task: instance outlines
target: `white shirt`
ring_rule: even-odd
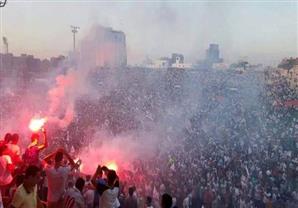
[[[94,202],[94,190],[90,189],[86,190],[86,192],[84,193],[84,197],[87,205],[89,204],[93,204]]]
[[[6,155],[2,155],[4,156],[0,156],[0,185],[9,185],[7,184],[11,183],[12,179],[13,179],[11,174],[9,170],[7,168],[8,165],[13,163],[12,162],[10,156]]]
[[[240,199],[239,207],[242,208],[246,208],[247,207],[244,200],[242,199]]]
[[[17,189],[12,200],[12,206],[16,208],[36,208],[37,206],[37,187],[36,185],[33,192],[27,193],[27,192],[23,185],[20,185]]]
[[[71,169],[70,167],[63,167],[61,166],[57,169],[56,169],[52,166],[46,166],[45,170],[48,181],[48,201],[51,202],[56,202],[60,200],[63,196],[65,192],[66,182]]]
[[[119,189],[118,187],[114,187],[113,189],[109,189],[105,190],[100,198],[99,203],[99,207],[102,208],[118,208],[120,204],[117,198],[118,197]]]
[[[78,189],[74,187],[75,188],[69,188],[66,193],[66,196],[68,196],[72,197],[75,201],[75,206],[74,204],[73,208],[85,208],[85,202],[84,198],[82,194]]]
[[[191,198],[187,197],[183,200],[183,208],[189,208],[190,206],[190,199]]]

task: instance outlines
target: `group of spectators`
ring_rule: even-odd
[[[21,155],[21,149],[18,144],[18,135],[7,133],[1,142],[0,151],[0,181],[1,195],[0,207],[19,208],[39,208],[43,207],[54,208],[113,208],[124,207],[129,208],[138,207],[138,203],[134,195],[135,189],[130,186],[127,198],[123,201],[119,195],[120,180],[115,171],[111,170],[104,166],[98,166],[93,176],[81,174],[79,170],[80,162],[75,162],[71,156],[62,147],[42,158],[39,153],[48,146],[47,139],[45,130],[43,128],[44,142],[39,144],[41,139],[38,133],[34,133],[31,138],[31,142],[26,149],[23,155]],[[172,197],[167,194],[162,194],[160,203],[162,208],[171,208],[172,204]],[[152,199],[148,198],[148,207],[151,207]]]
[[[264,91],[259,91],[254,105],[247,105],[246,101],[247,97],[243,98],[243,92],[225,91],[226,86],[222,85],[219,90],[224,99],[216,99],[216,87],[205,94],[206,104],[190,119],[191,124],[178,139],[174,140],[177,144],[175,148],[168,151],[160,148],[152,160],[139,160],[135,162],[133,171],[129,170],[123,171],[122,179],[125,183],[120,195],[124,197],[128,187],[133,184],[136,188],[137,196],[141,208],[146,202],[146,196],[151,196],[153,202],[157,202],[163,193],[170,193],[173,197],[173,202],[175,206],[188,208],[193,207],[235,207],[246,208],[255,207],[259,208],[280,207],[296,207],[298,200],[298,128],[297,111],[296,107],[276,106],[273,102],[279,98],[284,101],[298,99],[297,94],[280,78],[274,83],[264,85]],[[249,79],[247,75],[239,75],[239,79]],[[206,83],[209,89],[212,84]]]
[[[208,79],[204,79],[203,99],[200,103],[197,111],[189,120],[189,124],[182,133],[168,140],[163,140],[172,148],[165,148],[165,143],[156,148],[156,152],[152,158],[141,158],[133,162],[131,169],[120,169],[117,173],[104,166],[94,164],[95,173],[87,176],[79,171],[80,162],[76,162],[66,149],[60,148],[43,157],[41,152],[48,147],[46,130],[32,134],[31,142],[25,150],[23,155],[18,143],[19,138],[18,134],[6,134],[0,145],[0,181],[2,201],[5,207],[25,208],[42,207],[57,208],[61,207],[108,208],[172,208],[176,207],[191,208],[287,208],[297,207],[298,199],[298,129],[297,108],[275,105],[276,99],[280,102],[298,98],[297,92],[289,88],[282,78],[277,79],[272,83],[260,87],[254,95],[255,86],[251,80],[257,80],[258,74],[242,74],[235,77],[236,84],[229,80],[224,80],[217,74],[208,74]],[[236,89],[231,87],[237,86],[239,82],[248,83],[247,89]]]

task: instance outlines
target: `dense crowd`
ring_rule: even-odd
[[[156,154],[150,159],[139,159],[133,162],[131,169],[122,169],[117,172],[106,167],[94,164],[95,173],[91,175],[85,175],[79,172],[80,161],[75,162],[73,158],[67,150],[59,148],[43,158],[41,152],[49,146],[46,132],[43,128],[40,133],[34,133],[31,137],[31,143],[22,151],[18,144],[19,135],[7,133],[0,144],[0,181],[2,200],[5,207],[25,208],[42,207],[56,208],[60,207],[113,208],[123,207],[128,208],[169,208],[173,207],[194,208],[221,208],[263,208],[296,207],[298,200],[298,140],[298,120],[296,107],[288,107],[281,105],[276,105],[276,101],[280,102],[297,99],[297,92],[289,88],[286,82],[281,78],[277,79],[272,83],[245,89],[230,88],[231,80],[223,80],[216,74],[209,74],[209,78],[204,81],[204,98],[196,112],[189,120],[189,125],[174,139],[178,142],[170,148],[165,148],[166,143],[156,148]],[[249,82],[248,86],[254,84],[250,79],[256,79],[253,74],[237,76],[237,82]],[[249,96],[254,96],[252,92],[244,93],[259,87],[255,98]],[[251,99],[256,102],[248,105]]]
[[[71,156],[62,147],[43,158],[40,157],[40,152],[47,147],[47,139],[46,132],[43,128],[44,144],[39,144],[41,139],[38,133],[32,134],[31,141],[21,158],[21,150],[18,144],[18,134],[13,134],[7,133],[1,142],[0,151],[0,181],[1,195],[0,207],[21,208],[33,208],[40,207],[57,208],[61,207],[66,208],[85,208],[101,207],[105,208],[128,207],[138,207],[138,203],[133,195],[136,190],[132,187],[129,188],[128,195],[126,199],[120,203],[119,191],[120,189],[120,180],[115,171],[99,164],[93,176],[81,174],[79,171],[80,162],[75,162]],[[162,194],[160,204],[162,208],[169,208],[172,206],[172,197],[168,194]],[[149,208],[152,200],[149,196],[147,202]]]
[[[137,171],[126,174],[130,185],[135,183],[141,196],[153,196],[154,201],[158,201],[160,195],[166,192],[172,194],[178,207],[239,207],[243,208],[250,207],[296,207],[298,200],[298,157],[297,153],[298,143],[297,139],[298,133],[297,111],[294,107],[276,106],[273,102],[281,96],[283,101],[297,99],[297,92],[290,89],[284,79],[280,78],[273,83],[264,86],[266,90],[258,95],[258,105],[246,107],[239,93],[234,94],[228,98],[225,104],[213,98],[214,88],[207,98],[208,104],[197,113],[191,120],[191,126],[185,130],[184,137],[180,138],[183,142],[173,150],[154,158],[150,161],[140,161],[136,166]],[[214,110],[214,106],[220,111]]]

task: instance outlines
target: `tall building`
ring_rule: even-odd
[[[84,39],[82,40],[81,45],[81,59],[83,63],[90,67],[109,67],[114,68],[126,66],[127,62],[126,45],[126,39],[125,34],[121,31],[116,31],[109,27],[104,27],[99,25],[92,28],[89,35]]]
[[[217,44],[210,44],[208,49],[206,51],[206,62],[212,64],[216,63],[220,63],[224,61],[220,58],[220,56],[219,45]]]

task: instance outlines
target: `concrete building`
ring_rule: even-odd
[[[1,70],[0,71],[0,87],[1,89],[7,85],[7,82],[9,87],[13,87],[17,89],[25,89],[33,82],[38,79],[44,78],[52,69],[56,67],[65,60],[65,57],[63,56],[54,57],[49,60],[47,59],[42,60],[38,58],[36,58],[32,55],[22,54],[20,56],[16,56],[11,53],[4,54],[0,53]]]
[[[167,68],[171,66],[171,59],[167,57],[162,57],[154,61],[154,66],[152,67],[157,68]]]
[[[126,42],[125,34],[121,31],[116,31],[109,27],[105,27],[98,25],[93,27],[90,32],[85,39],[82,40],[81,44],[81,48],[80,52],[81,60],[86,66],[91,67],[106,67],[115,68],[122,67],[127,65]]]
[[[181,54],[173,53],[170,58],[168,57],[162,57],[154,61],[152,61],[152,63],[146,65],[145,67],[159,69],[176,68],[183,69],[187,69],[192,68],[192,64],[188,64],[184,63],[184,56]]]
[[[211,67],[214,64],[221,63],[224,61],[222,60],[224,59],[220,58],[220,54],[219,45],[217,44],[210,44],[208,49],[206,51],[206,60],[205,58],[206,63],[210,65]]]

